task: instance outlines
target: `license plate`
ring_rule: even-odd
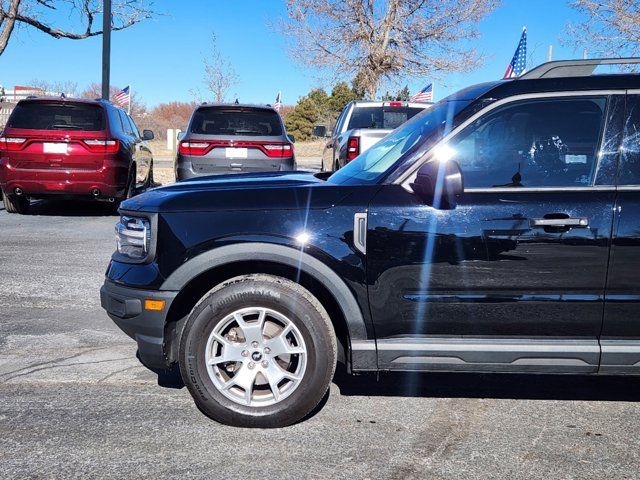
[[[247,148],[240,148],[228,147],[225,149],[226,157],[229,158],[247,158]]]
[[[44,143],[43,150],[44,153],[59,154],[67,154],[67,144],[65,143]]]

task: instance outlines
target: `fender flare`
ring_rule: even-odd
[[[333,270],[316,258],[298,249],[281,245],[257,242],[248,242],[219,247],[203,253],[191,259],[176,269],[165,281],[159,289],[164,290],[180,291],[186,284],[199,275],[209,270],[228,264],[250,260],[278,263],[299,269],[321,283],[334,297],[343,313],[348,329],[351,343],[368,340],[365,321],[355,297],[346,284]]]

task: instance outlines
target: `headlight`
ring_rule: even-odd
[[[151,235],[151,229],[149,220],[145,218],[138,218],[127,216],[122,216],[115,227],[115,232],[117,248],[118,253],[132,259],[139,260],[144,259],[149,254]]]

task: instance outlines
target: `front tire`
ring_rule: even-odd
[[[6,211],[10,213],[27,214],[30,204],[29,200],[23,196],[9,195],[2,191],[2,198]]]
[[[198,303],[189,316],[184,328],[180,344],[180,366],[182,377],[199,409],[209,417],[224,424],[242,427],[274,428],[286,426],[300,421],[316,407],[327,392],[336,367],[337,347],[335,332],[325,309],[309,291],[288,279],[264,274],[253,274],[234,278],[213,289]]]

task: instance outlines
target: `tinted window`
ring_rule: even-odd
[[[628,96],[627,107],[627,111],[625,123],[619,174],[617,182],[621,185],[640,185],[640,97],[635,95]]]
[[[519,102],[498,108],[479,119],[465,129],[444,147],[439,147],[441,153],[458,161],[463,172],[465,188],[518,187],[586,186],[592,185],[596,167],[598,150],[606,104],[606,98],[576,98],[572,99],[551,99]]]
[[[73,103],[20,102],[15,108],[6,127],[20,129],[98,131],[105,130],[104,109],[97,105]]]
[[[190,131],[195,134],[253,136],[279,136],[283,135],[281,123],[279,116],[276,112],[267,110],[247,110],[231,109],[209,108],[199,108],[194,114],[190,127]]]
[[[369,128],[376,129],[395,129],[424,109],[419,108],[397,107],[355,107],[350,118],[347,130],[361,128],[367,129]]]
[[[138,129],[135,123],[132,118],[128,115],[127,114],[127,118],[130,125],[131,130],[134,136],[138,137],[139,139],[140,135]]]
[[[122,129],[124,133],[129,135],[133,135],[133,131],[131,125],[125,112],[121,110],[117,110],[120,118]]]

